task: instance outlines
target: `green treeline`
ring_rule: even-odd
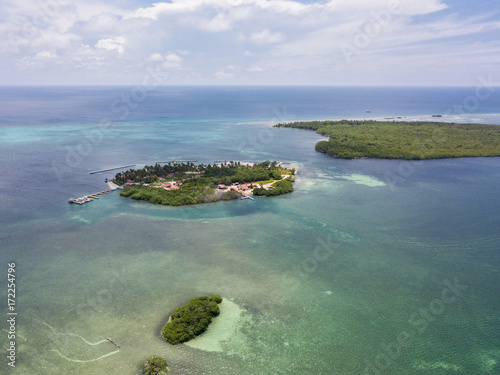
[[[151,203],[158,204],[175,206],[214,202],[221,199],[215,194],[215,190],[208,186],[198,186],[188,187],[183,185],[180,190],[167,190],[157,187],[142,185],[132,185],[123,188],[120,193],[121,196],[130,198],[136,200],[143,200]]]
[[[257,196],[274,196],[293,192],[293,183],[290,178],[285,178],[284,180],[278,181],[271,185],[274,187],[272,190],[267,190],[263,188],[256,188],[253,190],[253,194]]]
[[[189,303],[178,308],[171,314],[170,319],[161,330],[162,337],[168,342],[173,345],[185,342],[205,332],[213,317],[218,316],[220,312],[218,304],[222,302],[222,297],[216,293],[210,296],[196,297],[190,300]]]
[[[316,150],[333,157],[348,159],[359,158],[405,159],[411,160],[447,158],[500,156],[500,126],[494,125],[448,123],[432,122],[396,122],[364,120],[365,121],[343,120],[341,121],[322,121],[300,122],[276,125],[276,127],[284,127],[314,130],[319,134],[329,137],[329,141],[321,141],[316,144]]]
[[[270,178],[277,179],[283,174],[290,173],[290,170],[279,167],[277,162],[265,161],[251,166],[253,167],[242,165],[238,162],[228,162],[230,163],[208,165],[202,164],[196,165],[192,163],[178,163],[161,165],[156,163],[154,166],[146,166],[142,169],[135,170],[131,169],[124,172],[117,173],[112,180],[118,185],[122,185],[129,180],[136,182],[156,182],[159,178],[178,179],[195,178],[196,175],[202,175],[208,178],[213,178],[209,183],[216,184],[230,184],[233,182],[250,182],[266,180]],[[292,175],[294,170],[291,170]]]

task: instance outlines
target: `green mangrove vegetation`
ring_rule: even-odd
[[[343,120],[339,121],[321,121],[299,122],[275,125],[275,127],[282,127],[314,130],[321,135],[329,137],[329,141],[321,141],[316,144],[316,150],[333,157],[348,159],[359,158],[405,159],[412,160],[469,157],[483,157],[500,156],[500,126],[494,125],[448,123],[416,121],[412,122],[381,121],[365,120],[361,121],[351,120]]]
[[[187,304],[175,309],[171,315],[169,320],[161,330],[162,337],[168,342],[173,345],[185,342],[205,332],[212,319],[220,314],[220,310],[218,304],[222,303],[222,297],[216,294],[209,296],[196,297],[190,300]]]
[[[237,162],[210,165],[179,164],[174,164],[147,166],[138,170],[130,170],[116,174],[112,181],[123,186],[120,196],[147,201],[151,203],[175,206],[214,202],[222,200],[231,200],[249,194],[273,196],[292,192],[295,169],[284,168],[277,162],[266,161],[252,165],[243,165]]]
[[[274,182],[271,186],[274,188],[269,190],[264,188],[255,188],[252,193],[257,196],[272,196],[284,194],[288,193],[293,192],[293,181],[289,178],[282,179],[284,180]]]
[[[142,375],[166,375],[168,371],[168,365],[166,360],[156,355],[153,355],[146,360],[142,366]]]
[[[158,204],[176,206],[214,202],[220,200],[214,189],[208,186],[197,186],[189,187],[185,186],[178,190],[167,190],[157,187],[145,185],[132,185],[130,186],[124,187],[120,194],[121,196],[130,198],[136,200],[143,200],[151,203]]]

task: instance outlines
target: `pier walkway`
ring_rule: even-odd
[[[96,193],[90,194],[87,195],[79,198],[71,198],[67,201],[70,203],[78,204],[83,205],[81,204],[87,203],[95,199],[99,199],[99,195],[100,195],[111,192],[112,191],[111,189],[107,189]]]

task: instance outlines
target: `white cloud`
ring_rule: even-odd
[[[307,10],[315,7],[318,5],[321,7],[323,6],[320,4],[309,5],[305,5],[297,1],[279,0],[273,0],[269,1],[251,1],[259,7],[266,11],[270,11],[281,14],[288,14],[292,15],[297,16]]]
[[[50,63],[57,62],[58,57],[56,53],[52,51],[41,51],[32,56],[26,56],[21,59],[21,61],[22,65],[26,66],[39,67],[43,66],[47,63]]]
[[[53,52],[49,51],[40,51],[42,52],[38,52],[33,58],[33,60],[41,60],[56,59],[58,58],[57,54]]]
[[[125,39],[122,37],[118,37],[114,38],[101,39],[96,43],[95,47],[99,49],[103,49],[109,51],[116,51],[121,54],[124,52],[124,47]]]
[[[234,75],[234,73],[227,73],[223,71],[219,71],[215,73],[214,72],[214,76],[218,78],[219,79],[228,79],[233,77]]]
[[[117,83],[122,83],[136,72],[138,77],[146,65],[151,64],[170,70],[179,83],[186,77],[208,83],[221,79],[230,79],[238,83],[246,77],[274,80],[282,73],[291,81],[299,76],[322,83],[335,82],[335,74],[357,79],[359,70],[369,70],[383,62],[388,72],[404,69],[416,61],[426,61],[428,71],[432,69],[432,61],[442,61],[469,69],[472,59],[477,58],[477,66],[487,66],[489,61],[497,61],[499,16],[492,12],[484,13],[477,11],[479,4],[458,6],[449,1],[449,9],[443,0],[315,0],[306,4],[291,0],[167,0],[138,8],[133,7],[134,2],[105,2],[101,0],[48,0],[47,4],[38,0],[6,1],[0,3],[0,71],[13,71],[12,77],[23,77],[15,64],[21,61],[36,67],[42,63],[46,69],[57,64],[69,72],[78,68],[78,77],[84,77],[87,70],[89,79],[94,79],[96,70],[102,69],[103,74],[113,72]],[[341,50],[342,43],[354,46],[358,50],[349,63]],[[43,13],[39,6],[56,4],[49,12]],[[360,46],[364,34],[369,33],[368,41]],[[25,23],[38,15],[36,25]],[[53,68],[53,76],[57,81],[59,69]],[[464,51],[473,51],[479,55],[469,56]],[[15,78],[0,77],[0,83]],[[477,46],[493,46],[490,51]],[[247,71],[260,74],[234,74]]]
[[[232,13],[234,17],[241,20],[249,15],[250,11],[247,7],[255,8],[266,11],[271,11],[277,13],[287,13],[297,15],[309,7],[297,1],[279,0],[268,0],[266,1],[258,0],[173,0],[170,2],[162,2],[153,4],[153,6],[145,8],[141,8],[127,14],[124,18],[148,18],[156,20],[163,15],[176,15],[188,13],[193,13],[207,7],[216,9],[220,11],[237,10]]]
[[[116,30],[116,29],[120,24],[120,19],[119,15],[110,13],[100,13],[90,17],[87,21],[82,21],[75,27],[85,34],[93,34],[106,33],[108,34]]]
[[[379,11],[387,10],[394,14],[407,15],[419,15],[433,13],[447,8],[447,6],[442,0],[422,0],[420,1],[410,0],[339,0],[331,0],[330,2],[325,4],[323,8],[340,13],[348,12],[358,14],[365,12]]]
[[[183,62],[183,58],[174,53],[169,52],[163,55],[160,53],[154,53],[150,55],[147,59],[149,61],[154,62],[158,62],[156,63],[162,62],[162,67],[165,68],[176,68],[180,67],[182,62]]]
[[[440,11],[448,8],[448,6],[443,2],[439,0],[431,1],[422,1],[416,2],[412,0],[392,0],[396,4],[395,9],[395,13],[405,15],[419,15],[428,14]],[[397,6],[397,3],[400,3],[400,6]]]
[[[271,44],[280,42],[284,39],[284,35],[282,33],[276,32],[272,33],[269,29],[265,29],[259,32],[253,33],[250,36],[250,41],[256,44]]]
[[[185,24],[198,29],[205,31],[214,32],[220,32],[224,31],[231,30],[233,26],[231,21],[226,18],[224,14],[220,13],[210,18],[198,17],[186,17],[182,19]]]
[[[148,61],[156,62],[160,62],[164,61],[164,58],[162,54],[158,53],[153,53],[148,57]]]
[[[179,12],[185,11],[186,8],[183,9],[182,5],[178,3],[167,3],[164,2],[160,3],[155,3],[152,7],[142,8],[135,10],[124,16],[125,19],[134,18],[149,18],[155,20],[157,20],[160,15],[168,13]],[[195,2],[187,1],[185,3],[186,6],[190,2],[193,6]],[[196,6],[190,8],[193,10],[197,7]]]
[[[173,53],[169,53],[165,55],[163,64],[161,65],[165,68],[178,68],[180,67],[183,60],[181,57]]]

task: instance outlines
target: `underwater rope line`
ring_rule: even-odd
[[[94,359],[86,360],[81,360],[69,358],[60,353],[60,351],[56,349],[52,349],[49,351],[53,351],[55,352],[60,356],[65,359],[71,362],[82,363],[84,363],[96,361],[115,354],[121,351],[118,349],[114,351]],[[101,342],[105,342],[108,340],[104,340]]]
[[[56,352],[60,356],[65,359],[71,362],[82,363],[97,361],[110,356],[118,353],[120,350],[119,346],[114,343],[110,338],[106,338],[98,342],[93,343],[88,341],[83,337],[79,335],[72,333],[60,333],[56,332],[54,328],[47,323],[39,320],[35,318],[30,318],[49,327],[55,335],[66,335],[80,338],[85,343],[90,346],[95,346],[99,345],[103,343],[110,342],[114,344],[118,349],[114,351],[96,358],[88,360],[84,360],[74,359],[67,357],[61,353],[58,349],[50,349],[50,351]]]

